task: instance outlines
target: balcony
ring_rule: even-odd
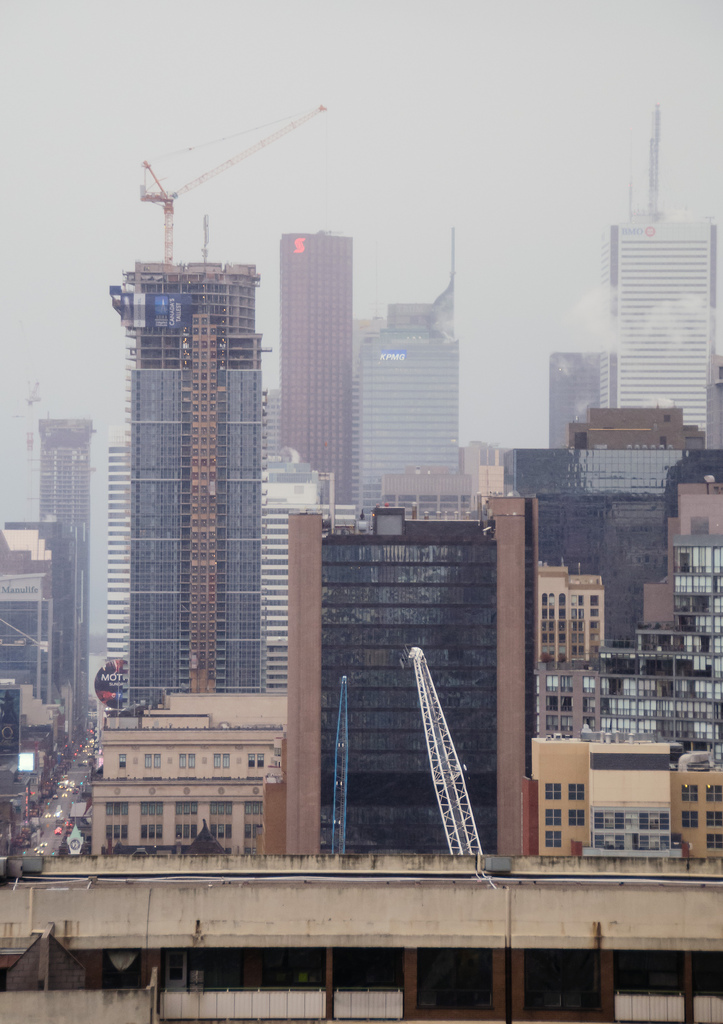
[[[627,1022],[674,1022],[685,1022],[685,1002],[683,993],[623,993],[617,992],[615,996],[615,1020]]]
[[[334,1019],[369,1020],[401,1020],[403,1016],[403,991],[399,989],[334,989]]]
[[[715,995],[696,995],[694,998],[694,1020],[700,1024],[723,1024],[723,997]]]
[[[240,990],[180,991],[167,990],[161,993],[160,1019],[183,1020],[195,1020],[241,1019],[250,1020],[325,1019],[325,990],[304,989],[300,990],[242,989]]]

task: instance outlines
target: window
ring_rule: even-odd
[[[545,809],[545,824],[548,826],[561,826],[561,809]]]
[[[190,753],[189,755],[188,753],[188,767],[191,768],[195,768],[195,762],[196,758],[194,753]]]
[[[585,825],[585,811],[582,809],[569,809],[568,814],[568,825],[574,827]]]
[[[561,848],[561,831],[545,831],[545,844],[546,848]]]
[[[492,1006],[492,951],[485,949],[450,949],[420,948],[417,952],[417,1006],[431,1008],[440,1007],[459,1008]]]
[[[153,768],[161,768],[161,755],[162,754],[158,753],[153,755]]]
[[[698,802],[698,786],[691,784],[684,784],[682,787],[682,802]]]
[[[245,801],[245,815],[258,815],[262,813],[262,801]]]
[[[150,754],[146,754],[144,760],[145,768],[151,768],[152,766],[152,755]]]
[[[585,784],[568,784],[568,800],[585,800]]]
[[[594,676],[583,676],[583,693],[595,693],[596,687],[596,681]]]
[[[187,762],[186,754],[179,754],[179,768],[186,768],[186,760]]]
[[[248,756],[248,767],[251,768],[255,767],[255,754],[253,753],[249,753]]]
[[[706,785],[706,801],[711,802],[723,802],[723,785]]]
[[[631,991],[681,991],[683,987],[683,953],[659,950],[653,951],[621,951],[614,953],[615,981],[615,989],[622,992]]]
[[[558,711],[558,697],[555,695],[547,695],[546,700],[546,711]]]
[[[557,731],[559,727],[559,721],[558,716],[554,715],[546,715],[546,731]]]
[[[525,949],[524,955],[525,1007],[553,1008],[557,1007],[586,1009],[600,1006],[600,984],[599,957],[596,950],[568,949]]]
[[[692,956],[693,978],[693,994],[723,994],[723,953],[718,951],[693,951]]]
[[[571,732],[573,729],[573,717],[570,715],[560,715],[560,730],[563,732]]]
[[[265,757],[264,753],[259,753],[257,756],[257,766],[261,768],[264,767]]]
[[[290,988],[309,987],[322,988],[325,983],[325,950],[321,948],[295,948],[267,948],[262,950],[262,967],[261,986],[266,987]],[[250,848],[246,848],[245,852],[250,853]],[[385,954],[392,952],[386,949]]]
[[[132,989],[140,987],[141,979],[141,961],[140,950],[133,950],[103,951],[102,973],[102,989]]]
[[[564,676],[560,676],[560,690],[563,692],[572,692],[573,688],[573,680],[572,676],[562,675]]]
[[[698,811],[682,811],[682,828],[698,828]]]
[[[214,768],[221,768],[221,754],[216,752],[213,756],[213,764]]]
[[[122,752],[119,756],[119,769],[126,769],[126,754]]]
[[[561,800],[561,783],[545,783],[545,800]]]
[[[706,811],[706,823],[707,827],[723,828],[723,811]]]
[[[230,754],[224,753],[222,756],[222,764],[223,768],[230,768]]]

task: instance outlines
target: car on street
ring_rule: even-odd
[[[61,835],[63,832],[63,827],[59,826],[55,828],[54,833],[56,835]]]

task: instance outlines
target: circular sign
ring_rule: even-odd
[[[123,659],[109,659],[104,666],[97,672],[94,683],[95,693],[99,700],[107,707],[113,709],[118,709],[122,706],[123,698],[123,688],[127,687],[128,679],[127,662]]]

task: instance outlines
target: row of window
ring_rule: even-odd
[[[561,800],[562,786],[560,783],[545,783],[545,800]],[[572,783],[568,785],[568,800],[585,800],[585,785]]]
[[[211,801],[209,805],[209,812],[211,816],[231,816],[233,812],[233,801]],[[147,802],[140,802],[140,816],[162,816],[164,812],[164,802]],[[127,816],[129,812],[129,802],[106,802],[106,817]],[[183,802],[175,802],[175,812],[176,816],[187,815],[196,815],[198,811],[198,801],[185,801]],[[244,812],[248,815],[258,815],[262,813],[263,801],[244,801]]]
[[[582,809],[568,809],[568,826],[576,827],[585,825],[585,811]],[[545,826],[560,826],[562,823],[562,811],[559,809],[545,809]]]
[[[705,785],[706,802],[723,802],[723,785]],[[697,784],[682,784],[681,797],[683,802],[698,802],[698,792],[699,788]]]
[[[179,757],[179,768],[196,768],[196,753],[181,753]],[[145,754],[144,759],[144,768],[160,768],[162,764],[162,756],[159,752],[155,754]],[[265,767],[265,753],[248,753],[247,758],[248,767]],[[226,768],[230,767],[230,754],[224,754],[214,753],[213,758],[213,766]],[[127,755],[122,752],[119,756],[119,768],[125,769],[127,765]]]
[[[682,828],[697,828],[699,823],[699,816],[698,811],[682,811]],[[706,827],[723,828],[723,811],[706,811]]]

